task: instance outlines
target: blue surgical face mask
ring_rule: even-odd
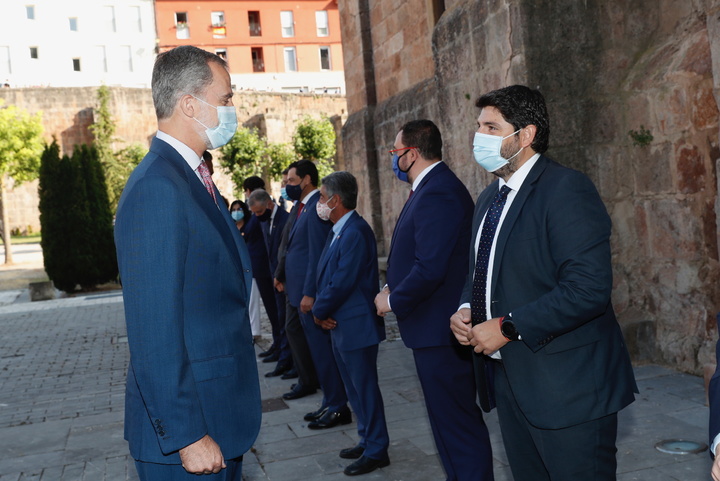
[[[224,146],[230,141],[237,131],[238,124],[236,112],[234,106],[214,106],[199,98],[193,97],[211,107],[216,109],[218,117],[218,125],[215,127],[208,127],[197,119],[193,117],[196,122],[206,128],[205,133],[208,139],[208,149],[215,149]]]
[[[281,190],[281,197],[288,201],[290,201],[291,200],[287,193],[286,188],[287,187],[282,187]]]
[[[502,157],[501,152],[502,144],[503,140],[510,137],[520,131],[519,130],[507,136],[502,137],[475,132],[473,143],[473,154],[475,159],[478,164],[489,172],[494,172],[507,164],[523,150],[523,147],[516,153],[508,159]]]
[[[413,166],[415,162],[414,162],[404,171],[400,168],[399,164],[399,160],[400,156],[396,153],[392,153],[392,167],[395,174],[398,179],[404,182],[409,182],[409,178],[407,173]],[[401,155],[405,155],[410,150],[408,150]]]
[[[233,211],[232,210],[231,215],[234,221],[238,222],[244,219],[244,212],[241,208],[240,210]]]

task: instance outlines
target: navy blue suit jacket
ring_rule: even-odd
[[[457,343],[449,328],[450,316],[457,310],[468,267],[467,260],[473,209],[472,199],[466,188],[445,163],[441,162],[424,177],[417,189],[405,204],[394,230],[388,259],[387,276],[392,311],[396,314],[401,335],[406,347],[415,348],[449,345]]]
[[[716,358],[718,361],[715,372],[710,381],[708,390],[710,411],[709,428],[709,445],[711,445],[714,439],[720,432],[720,339],[716,344]],[[720,313],[718,316],[718,329],[720,329]]]
[[[610,244],[611,222],[604,205],[594,185],[584,174],[562,166],[541,155],[528,175],[510,207],[498,233],[492,274],[491,315],[496,318],[510,313],[523,340],[506,344],[500,351],[506,372],[519,406],[531,424],[544,429],[563,428],[598,418],[618,411],[633,401],[637,390],[628,352],[611,304],[612,272]],[[499,188],[496,180],[478,198],[473,224],[473,242],[483,217]],[[469,271],[462,299],[463,304],[471,300],[475,256],[474,243],[470,251]]]
[[[282,238],[282,232],[288,220],[289,216],[288,212],[278,205],[272,221],[268,220],[269,228],[269,235],[266,240],[266,245],[268,250],[268,254],[270,266],[270,272],[274,274],[278,266],[278,254],[280,245]]]
[[[317,295],[313,308],[313,314],[319,319],[333,318],[338,324],[330,333],[339,350],[347,351],[375,345],[385,339],[384,321],[377,313],[374,302],[379,286],[378,265],[376,239],[368,223],[354,210],[337,236],[331,232],[321,256],[317,270]],[[334,236],[336,240],[330,244]]]
[[[295,222],[289,234],[285,262],[285,290],[290,304],[298,308],[303,296],[316,298],[317,265],[328,235],[332,225],[329,221],[321,221],[315,209],[320,196],[319,191],[314,193],[303,208],[301,215]]]
[[[238,457],[250,448],[259,431],[261,416],[259,384],[247,308],[251,285],[250,261],[246,247],[227,210],[217,207],[201,182],[182,157],[168,144],[156,138],[152,143],[150,151],[131,175],[120,200],[115,224],[115,239],[122,282],[129,347],[131,356],[126,391],[125,433],[133,458],[153,463],[180,464],[178,450],[209,434],[219,445],[226,460]]]
[[[262,278],[268,278],[272,277],[271,275],[268,252],[265,242],[259,219],[252,213],[243,226],[244,237],[248,250],[252,265],[253,277],[257,279]]]

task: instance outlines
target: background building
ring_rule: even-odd
[[[101,2],[94,0],[27,0],[2,0],[0,15],[0,83],[7,83],[12,87],[74,87],[106,85],[131,87],[149,87],[155,52],[155,20],[152,0],[109,0]]]
[[[262,91],[328,93],[344,93],[345,89],[341,40],[337,0],[288,1],[284,0],[227,1],[211,0],[156,0],[156,9],[159,51],[165,51],[180,45],[194,45],[222,56],[228,61],[233,85],[236,90],[246,89]]]

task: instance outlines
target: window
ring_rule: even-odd
[[[178,39],[190,39],[190,34],[188,24],[187,12],[175,12],[176,37]]]
[[[30,20],[34,20],[35,18],[35,6],[33,5],[26,5],[26,18]]]
[[[260,11],[248,11],[248,19],[250,34],[250,36],[261,36]]]
[[[317,36],[320,37],[326,37],[329,35],[328,20],[328,12],[323,10],[324,11],[316,11],[315,14],[316,18],[316,22]]]
[[[262,47],[251,47],[251,52],[253,67],[253,72],[264,72],[265,70],[264,68],[263,51]]]
[[[78,21],[76,17],[70,17],[69,20],[69,25],[70,31],[78,32]]]
[[[282,37],[294,37],[294,28],[293,11],[281,11],[281,17]]]
[[[115,15],[114,6],[104,6],[104,16],[105,30],[111,32],[117,32],[116,28]]]
[[[133,72],[133,66],[132,51],[130,46],[119,46],[119,56],[118,61],[119,67],[121,72]]]
[[[331,70],[330,47],[327,46],[319,48],[320,60],[320,70]]]
[[[138,33],[142,33],[142,22],[141,11],[139,6],[130,6],[130,15],[129,17],[130,21],[130,25],[131,31]]]
[[[9,46],[0,46],[0,75],[4,75],[11,74],[12,72],[10,58],[10,51]]]
[[[33,59],[37,59],[39,58],[38,53],[38,47],[30,47],[30,58]]]
[[[73,58],[72,61],[73,67],[73,71],[78,72],[82,71],[81,70],[80,63],[80,58]]]
[[[213,38],[226,38],[226,29],[224,15],[224,11],[212,11],[211,14],[211,21],[213,36]]]
[[[105,73],[108,72],[108,68],[106,50],[106,46],[97,46],[97,50],[98,60],[100,71]]]
[[[285,71],[290,72],[297,72],[297,66],[296,51],[295,47],[288,47],[284,49],[284,53]]]
[[[227,49],[223,49],[217,49],[215,50],[215,54],[217,55],[227,62],[228,61],[227,56]]]

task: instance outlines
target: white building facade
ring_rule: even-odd
[[[11,87],[78,87],[103,85],[146,88],[150,86],[153,63],[156,55],[156,31],[153,0],[109,0],[100,2],[95,0],[0,0],[0,85],[7,84]]]

